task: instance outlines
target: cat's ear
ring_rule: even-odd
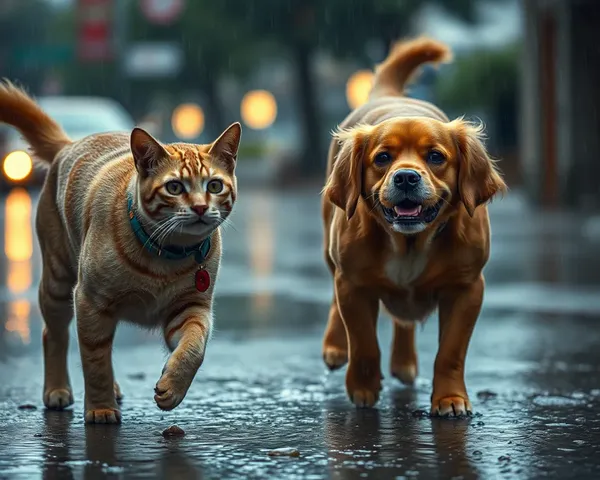
[[[208,153],[214,158],[212,160],[228,172],[233,173],[236,163],[238,150],[241,138],[242,129],[240,122],[235,122],[226,129],[211,146]]]
[[[133,156],[136,168],[140,176],[144,178],[152,174],[153,169],[157,167],[160,162],[169,157],[168,153],[158,140],[141,128],[137,127],[132,130],[130,138],[130,146]]]

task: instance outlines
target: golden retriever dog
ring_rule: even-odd
[[[334,294],[323,342],[323,359],[331,370],[349,363],[346,375],[346,388],[350,399],[357,407],[372,407],[378,400],[382,378],[376,326],[380,304],[393,317],[394,331],[391,359],[391,374],[405,384],[412,384],[417,376],[417,356],[415,348],[415,326],[437,309],[439,314],[439,343],[434,369],[431,415],[468,416],[472,411],[464,379],[465,359],[470,339],[481,308],[484,292],[483,268],[489,258],[490,244],[490,226],[486,203],[507,188],[482,141],[482,128],[460,118],[452,121],[434,104],[404,97],[404,87],[422,64],[450,61],[451,53],[447,46],[431,39],[422,37],[397,44],[384,62],[377,66],[368,102],[352,112],[339,126],[330,147],[322,205],[325,257],[334,279]]]

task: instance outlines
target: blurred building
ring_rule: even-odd
[[[524,30],[522,106],[522,154],[525,180],[528,193],[534,202],[549,206],[562,205],[578,208],[599,208],[600,203],[600,49],[598,39],[600,28],[600,0],[523,0],[525,20]]]

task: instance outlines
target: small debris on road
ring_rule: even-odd
[[[172,425],[166,429],[162,432],[163,437],[167,438],[168,437],[180,437],[185,435],[185,431],[183,429],[176,425]]]
[[[477,398],[482,401],[484,401],[492,399],[497,397],[498,395],[497,393],[490,390],[482,390],[477,393]]]
[[[282,456],[299,457],[300,453],[297,449],[289,447],[282,447],[284,448],[280,448],[274,449],[268,452],[269,457],[270,456]]]
[[[430,416],[429,412],[426,411],[421,409],[417,409],[412,412],[412,416],[416,418],[425,418]]]

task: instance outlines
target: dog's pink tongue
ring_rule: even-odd
[[[421,210],[421,206],[420,205],[410,208],[403,208],[395,205],[394,209],[395,213],[399,216],[417,216],[420,214]]]

